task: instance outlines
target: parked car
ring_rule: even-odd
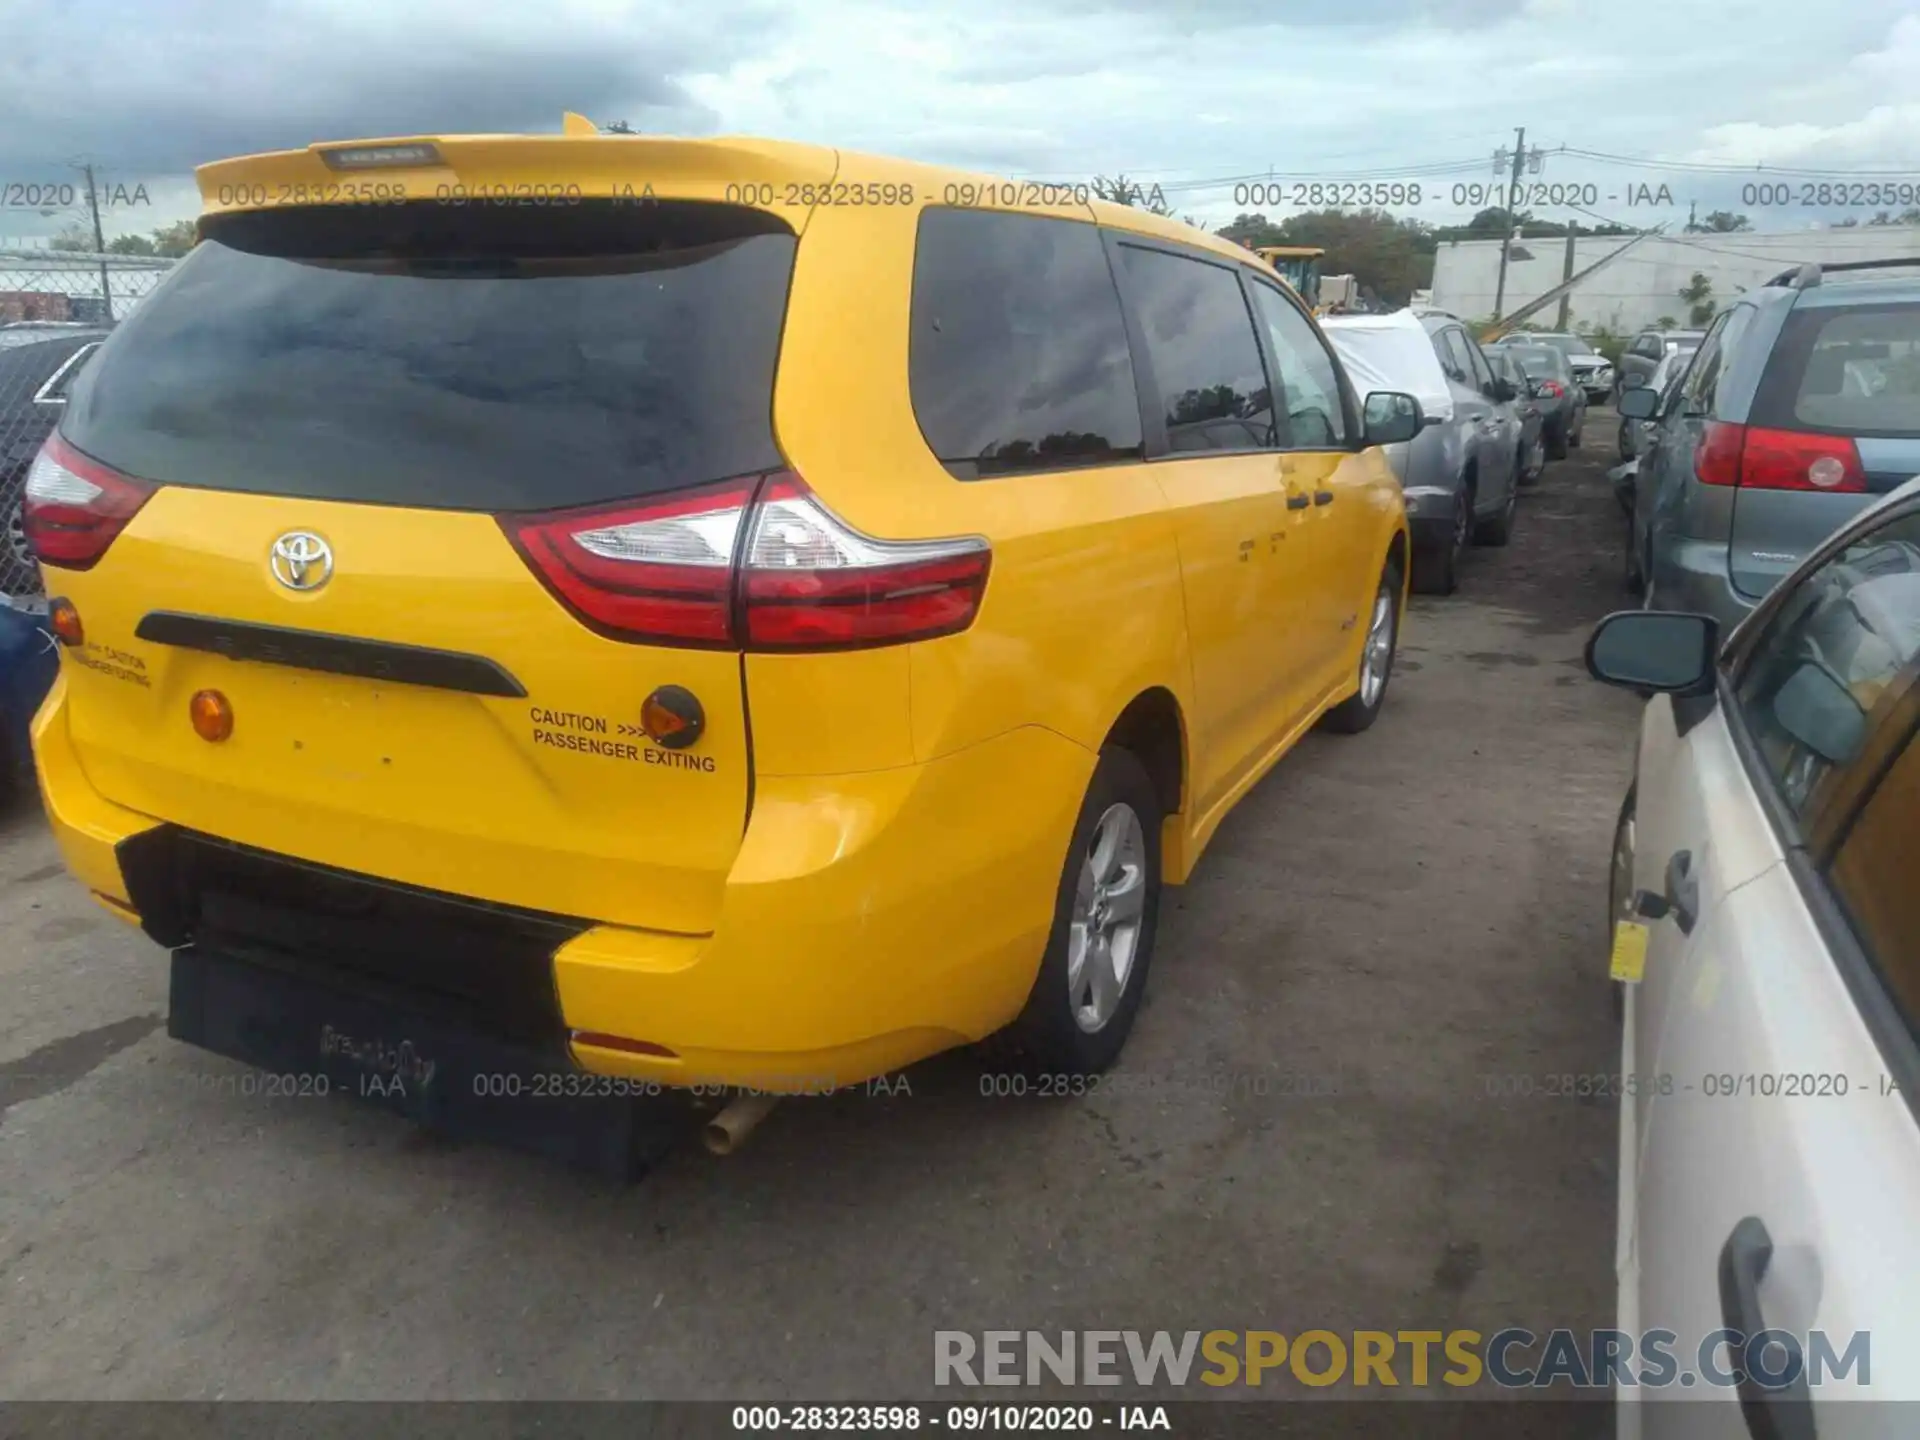
[[[1519,465],[1519,424],[1503,386],[1488,367],[1486,387],[1454,380],[1447,370],[1455,340],[1436,337],[1428,322],[1409,310],[1380,315],[1325,317],[1320,322],[1359,394],[1400,391],[1417,397],[1426,424],[1409,443],[1387,447],[1388,456],[1403,486],[1414,545],[1413,588],[1426,593],[1451,594],[1457,586],[1462,557],[1469,544],[1504,545],[1510,539],[1518,488],[1509,480]],[[1465,335],[1456,322],[1440,326],[1443,335]],[[1467,353],[1468,376],[1478,375],[1471,365],[1476,350]]]
[[[1601,622],[1586,648],[1596,678],[1652,695],[1642,718],[1635,775],[1622,804],[1610,864],[1616,1010],[1622,1021],[1617,1326],[1632,1335],[1654,1324],[1687,1338],[1737,1330],[1729,1359],[1752,1374],[1746,1339],[1779,1326],[1766,1383],[1695,1395],[1740,1401],[1746,1424],[1670,1405],[1622,1434],[1796,1434],[1907,1435],[1903,1402],[1920,1395],[1910,1358],[1920,1343],[1910,1278],[1920,1266],[1920,1044],[1920,889],[1912,881],[1920,821],[1920,484],[1911,480],[1824,538],[1719,646],[1720,623],[1697,613],[1623,611]],[[1818,1328],[1838,1359],[1869,1330],[1873,1367],[1855,1350],[1850,1374],[1807,1386],[1808,1330]]]
[[[1920,260],[1801,267],[1749,292],[1716,319],[1654,431],[1639,468],[1641,558],[1649,608],[1699,610],[1732,625],[1837,525],[1920,470]],[[1620,413],[1629,420],[1654,418],[1659,397],[1640,387],[1623,394]]]
[[[41,594],[39,571],[21,529],[21,495],[32,460],[56,423],[73,379],[108,331],[56,322],[23,322],[0,330],[0,407],[0,555],[0,597],[31,597]]]
[[[1547,461],[1544,427],[1545,416],[1540,397],[1534,394],[1531,380],[1511,356],[1500,346],[1485,351],[1489,365],[1514,397],[1512,403],[1520,425],[1520,483],[1527,486],[1536,483],[1544,472]]]
[[[1660,395],[1659,409],[1663,409],[1683,378],[1694,351],[1675,349],[1666,353],[1650,374],[1645,376],[1635,375],[1623,381],[1628,389],[1646,386]],[[1618,427],[1617,446],[1620,459],[1624,461],[1637,459],[1650,439],[1655,424],[1654,420],[1634,420],[1621,416]]]
[[[1519,331],[1503,337],[1503,344],[1546,346],[1557,350],[1567,359],[1570,372],[1581,388],[1585,399],[1591,403],[1603,402],[1615,387],[1615,369],[1611,362],[1582,337],[1570,333]]]
[[[1541,403],[1544,435],[1548,456],[1555,459],[1565,458],[1570,448],[1579,447],[1588,403],[1584,391],[1575,378],[1566,357],[1556,348],[1543,345],[1513,344],[1501,347],[1528,378],[1533,396]]]
[[[48,627],[45,602],[0,599],[0,792],[33,787],[33,764],[30,731],[31,722],[59,670],[56,642]]]
[[[1699,330],[1672,330],[1646,329],[1634,336],[1622,350],[1617,371],[1616,401],[1619,393],[1650,377],[1662,360],[1675,353],[1690,353],[1698,349],[1706,332]]]
[[[277,1070],[362,1078],[410,1040],[403,1112],[505,1139],[504,1101],[474,1098],[474,1076],[578,1070],[651,1082],[799,1090],[850,1084],[999,1031],[1049,1074],[1098,1072],[1120,1053],[1146,986],[1163,883],[1184,882],[1227,812],[1308,728],[1367,729],[1388,693],[1410,556],[1403,497],[1381,446],[1413,439],[1423,420],[1411,394],[1357,396],[1313,320],[1268,265],[1232,242],[1104,201],[1068,214],[938,203],[974,176],[788,142],[618,137],[570,139],[580,178],[649,194],[537,211],[444,205],[212,207],[197,245],[106,341],[82,375],[28,485],[27,529],[47,573],[66,662],[35,735],[45,802],[70,869],[112,908],[174,951],[172,1035]],[[437,160],[480,193],[556,183],[549,147],[510,137],[436,137]],[[322,193],[333,150],[324,145],[202,166],[203,194]],[[572,1111],[546,1101],[511,1138],[576,1155]],[[789,212],[780,197],[832,182],[875,203]],[[380,166],[386,147],[359,142],[354,167]]]

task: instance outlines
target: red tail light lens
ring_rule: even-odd
[[[1740,483],[1741,455],[1744,427],[1738,424],[1719,421],[1706,421],[1695,447],[1693,468],[1696,478],[1703,484],[1719,486],[1735,486]]]
[[[743,588],[747,646],[754,649],[837,649],[906,642],[954,633],[969,627],[977,611],[989,568],[990,550],[984,539],[964,538],[927,541],[880,541],[851,529],[830,512],[795,475],[772,478],[757,505],[747,553]]]
[[[1728,422],[1708,421],[1693,454],[1695,474],[1704,484],[1816,492],[1857,493],[1867,490],[1866,474],[1855,442],[1848,437],[1745,426]]]
[[[155,487],[121,474],[79,453],[57,435],[50,436],[32,464],[23,493],[22,526],[26,539],[41,563],[72,570],[87,570],[98,562],[112,542],[154,492]]]
[[[755,482],[744,479],[655,502],[502,517],[501,522],[518,549],[555,596],[595,630],[622,640],[651,640],[702,647],[730,647],[733,643],[732,600],[734,551]]]
[[[1559,381],[1548,379],[1540,382],[1540,394],[1550,398],[1559,398],[1563,393],[1563,388]]]
[[[797,651],[857,648],[931,638],[966,629],[977,612],[989,568],[990,550],[984,540],[887,541],[863,535],[839,520],[797,476],[784,473],[683,493],[659,502],[502,517],[500,523],[535,573],[581,620],[612,638],[714,648]]]
[[[1867,490],[1866,474],[1855,441],[1847,437],[1748,427],[1741,456],[1740,481],[1742,488],[1758,488],[1857,493]]]

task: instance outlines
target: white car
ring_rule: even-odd
[[[1920,920],[1920,476],[1839,530],[1740,624],[1723,649],[1707,616],[1628,610],[1602,620],[1588,643],[1587,666],[1597,678],[1648,694],[1634,782],[1622,807],[1612,865],[1613,968],[1622,1019],[1618,1327],[1634,1337],[1656,1328],[1674,1332],[1680,1371],[1716,1370],[1657,1387],[1617,1384],[1622,1435],[1865,1435],[1912,1436],[1918,1407],[1848,1402],[1920,1400]],[[1750,1348],[1712,1344],[1720,1330],[1784,1332]],[[1739,1398],[1716,1412],[1668,1401]],[[1776,1383],[1738,1378],[1744,1359]]]

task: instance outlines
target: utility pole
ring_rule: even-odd
[[[105,245],[92,164],[82,165],[86,181],[88,202],[91,215],[96,254],[100,257],[98,264],[101,290],[107,324],[113,324],[113,315],[108,266],[105,257]]]
[[[1507,204],[1502,207],[1508,220],[1503,233],[1493,319],[1497,322],[1501,317],[1504,304],[1504,293],[1514,227],[1513,198],[1520,188],[1522,172],[1526,157],[1524,127],[1517,127],[1517,141],[1512,164]]]
[[[1574,222],[1568,221],[1563,270],[1563,284],[1572,279],[1575,270],[1576,248],[1576,228]],[[1555,330],[1564,333],[1568,331],[1570,320],[1570,290],[1561,296]]]
[[[1689,218],[1686,228],[1689,233],[1694,232],[1696,227],[1697,202],[1690,202]]]

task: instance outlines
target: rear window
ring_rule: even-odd
[[[1510,356],[1529,376],[1537,378],[1548,378],[1564,376],[1567,368],[1564,356],[1557,350],[1534,346],[1530,347],[1513,347],[1508,352]]]
[[[1786,321],[1756,393],[1751,422],[1765,426],[1864,436],[1920,438],[1920,302],[1850,308],[1798,306]]]
[[[1139,401],[1122,311],[1099,231],[1090,223],[983,210],[929,208],[919,222],[914,273],[909,371],[913,407],[926,442],[949,471],[962,480],[1143,459]]]
[[[376,209],[281,210],[208,221],[206,237],[100,350],[76,382],[61,430],[76,447],[125,472],[157,482],[281,495],[450,509],[533,510],[626,498],[773,468],[781,463],[772,435],[772,388],[796,239],[776,218],[742,208],[686,201],[490,211],[423,203]]]

